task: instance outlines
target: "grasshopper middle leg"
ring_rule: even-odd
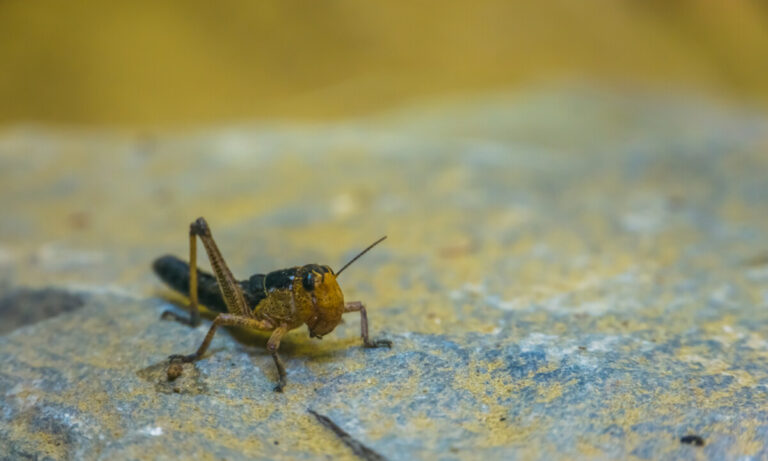
[[[278,350],[282,336],[288,331],[287,326],[283,325],[276,328],[268,321],[252,319],[230,314],[219,314],[214,321],[203,341],[195,353],[187,355],[182,355],[176,354],[169,357],[170,362],[179,361],[186,363],[198,360],[203,356],[210,345],[216,331],[219,326],[236,326],[245,327],[258,330],[267,331],[273,330],[272,334],[267,344],[267,348],[274,360],[278,373],[278,383],[274,390],[281,393],[286,383],[286,373],[285,368],[278,354]]]
[[[179,360],[183,362],[191,362],[200,359],[204,354],[208,348],[219,326],[237,326],[246,327],[259,330],[264,330],[268,331],[274,328],[272,324],[268,322],[239,316],[230,314],[218,314],[203,341],[195,353],[187,355],[174,354],[168,358],[172,361]]]

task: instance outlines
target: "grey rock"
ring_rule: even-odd
[[[324,415],[361,444],[390,459],[707,459],[765,458],[768,421],[768,207],[768,122],[757,113],[700,102],[572,88],[514,97],[502,95],[318,126],[267,124],[153,137],[152,152],[138,151],[137,141],[114,134],[10,130],[0,135],[0,195],[6,218],[0,222],[0,286],[5,294],[41,288],[83,302],[80,307],[47,319],[46,298],[28,298],[36,323],[6,325],[0,343],[0,452],[9,458],[132,459],[156,458],[293,459],[353,457],[351,449],[307,410]],[[340,281],[347,299],[367,302],[373,336],[393,339],[393,349],[361,349],[357,313],[321,341],[309,339],[304,329],[290,333],[280,347],[290,379],[285,394],[272,393],[276,374],[263,335],[229,329],[218,332],[209,353],[169,382],[166,357],[196,350],[210,323],[194,329],[159,319],[162,311],[184,303],[163,290],[148,269],[153,258],[168,252],[185,255],[188,222],[200,215],[206,216],[225,256],[238,277],[309,262],[338,266],[383,233],[390,239],[346,271]],[[684,435],[701,435],[704,446],[680,443]],[[77,179],[59,177],[66,169]]]

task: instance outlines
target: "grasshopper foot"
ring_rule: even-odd
[[[284,379],[280,379],[278,383],[273,389],[274,392],[282,393],[286,384],[286,382]]]
[[[393,343],[389,340],[384,339],[380,339],[378,340],[368,340],[364,342],[364,347],[367,348],[378,348],[382,347],[391,348]]]
[[[188,363],[192,362],[198,359],[198,358],[197,354],[182,355],[180,354],[176,354],[169,356],[169,360],[171,363],[175,362]]]

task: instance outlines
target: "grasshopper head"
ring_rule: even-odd
[[[310,336],[319,338],[331,332],[341,321],[341,317],[344,311],[344,301],[343,294],[339,286],[334,273],[330,267],[322,265],[310,264],[302,267],[300,271],[301,282],[304,289],[310,296],[314,315],[306,322],[309,328]]]
[[[307,324],[310,332],[310,336],[320,338],[324,335],[330,333],[340,322],[345,307],[343,295],[336,279],[345,269],[375,246],[384,240],[386,235],[373,243],[354,257],[335,273],[329,266],[312,264],[306,265],[300,268],[300,273],[303,289],[311,295],[311,300],[314,312]]]

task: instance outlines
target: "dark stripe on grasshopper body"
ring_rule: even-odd
[[[264,281],[264,288],[267,293],[277,290],[289,290],[293,288],[294,279],[296,278],[298,268],[291,268],[273,271],[266,275]]]
[[[186,296],[189,296],[189,263],[171,255],[166,255],[154,260],[153,268],[158,277],[174,290]],[[198,269],[198,296],[200,303],[212,310],[224,313],[228,312],[220,291],[218,284],[214,276]],[[252,275],[248,280],[243,280],[238,282],[242,289],[247,305],[252,309],[267,296],[264,290],[265,275],[261,274]]]

